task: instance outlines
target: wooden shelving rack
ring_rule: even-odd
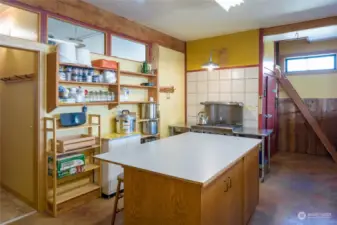
[[[57,118],[50,118],[48,117],[44,118],[45,147],[47,155],[46,160],[46,167],[48,172],[48,157],[53,157],[53,169],[52,176],[47,176],[46,188],[47,200],[47,209],[55,218],[59,212],[68,210],[92,199],[99,198],[101,195],[101,168],[99,162],[93,158],[94,154],[101,154],[101,119],[100,115],[89,114],[88,117],[88,124],[71,127],[59,127]],[[96,145],[77,149],[63,153],[57,152],[57,133],[65,131],[74,130],[77,129],[87,129],[87,134],[93,137],[93,129],[97,129]],[[68,176],[58,179],[57,176],[57,157],[59,156],[72,154],[73,153],[84,153],[86,158],[86,163],[84,172]],[[48,146],[49,139],[48,135],[50,132],[52,135],[51,142],[51,146]]]
[[[120,88],[119,84],[120,70],[120,66],[118,62],[116,74],[117,78],[117,82],[115,84],[101,83],[86,82],[66,81],[59,80],[59,66],[70,66],[80,68],[92,69],[101,71],[110,70],[106,68],[96,67],[89,67],[84,65],[78,64],[60,63],[59,59],[58,52],[54,52],[47,55],[47,75],[48,73],[47,80],[47,111],[48,113],[52,111],[58,107],[77,106],[90,105],[107,105],[109,109],[116,107],[119,103]],[[111,102],[94,102],[72,103],[63,103],[59,101],[58,90],[59,84],[66,85],[88,86],[105,87],[111,91],[115,93],[115,101]]]
[[[119,104],[132,104],[151,103],[155,103],[159,104],[159,95],[158,70],[153,74],[149,74],[134,72],[120,70],[120,76],[126,76],[146,78],[149,80],[147,81],[156,84],[153,86],[144,86],[138,85],[124,84],[120,84],[120,87],[132,88],[137,89],[144,89],[148,91],[148,98],[152,97],[154,100],[153,102],[147,101],[127,101],[121,102],[120,100]],[[160,133],[158,132],[158,133],[154,135],[142,135],[142,138],[148,138],[153,137],[160,138]],[[137,120],[139,121],[136,121],[140,123],[149,121],[150,120]],[[159,124],[160,118],[156,119],[158,122],[158,130],[159,132],[160,128]]]

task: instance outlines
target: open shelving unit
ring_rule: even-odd
[[[144,73],[127,71],[123,70],[120,70],[120,76],[136,77],[140,78],[144,78],[148,79],[148,82],[150,82],[154,84],[154,86],[147,86],[128,84],[120,84],[120,87],[123,87],[133,89],[143,89],[148,91],[148,100],[151,96],[154,100],[153,102],[147,101],[120,101],[119,104],[135,104],[150,103],[154,103],[159,104],[159,95],[158,70],[157,70],[153,73],[148,74]],[[155,135],[142,135],[142,138],[146,138],[155,137],[159,138],[160,137],[160,133],[159,133]],[[146,120],[140,119],[136,121],[139,123],[150,121]],[[159,118],[155,120],[159,121],[158,122],[158,132],[160,129],[159,123],[160,119]]]
[[[59,60],[58,52],[52,52],[47,55],[47,75],[48,73],[47,80],[47,112],[49,113],[58,107],[78,106],[89,105],[107,105],[110,110],[115,107],[119,104],[119,100],[120,90],[119,81],[120,67],[118,62],[116,74],[117,78],[117,82],[113,84],[105,83],[84,82],[68,81],[64,81],[59,79],[59,66],[70,66],[80,68],[92,69],[102,71],[107,70],[111,70],[107,68],[97,67],[90,67],[83,65],[79,64],[61,63]],[[106,87],[111,91],[115,93],[115,101],[109,102],[99,102],[101,101],[93,102],[71,103],[63,103],[59,101],[58,88],[60,84],[65,85],[79,86],[102,87]]]
[[[56,217],[60,211],[68,210],[76,206],[85,199],[87,201],[91,199],[98,198],[101,196],[101,168],[99,162],[92,157],[95,155],[101,153],[101,119],[100,115],[89,114],[88,117],[88,124],[71,127],[59,127],[57,118],[50,118],[48,117],[44,118],[45,146],[47,158],[46,161],[46,167],[48,171],[48,157],[53,157],[53,167],[51,176],[47,175],[46,189],[47,197],[47,209],[52,215]],[[93,136],[93,129],[97,129],[96,144],[88,147],[80,148],[71,151],[63,152],[57,152],[57,134],[63,132],[77,129],[87,129],[87,133],[89,136]],[[84,167],[84,172],[79,173],[60,178],[57,177],[57,157],[64,156],[74,153],[83,153],[86,159],[86,163]],[[52,133],[52,138],[49,139],[48,134]],[[50,139],[51,144],[49,147],[48,143]]]

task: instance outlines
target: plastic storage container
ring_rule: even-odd
[[[117,70],[118,64],[116,61],[107,60],[99,59],[101,60],[96,60],[92,61],[92,65],[95,67],[99,67],[115,70]]]

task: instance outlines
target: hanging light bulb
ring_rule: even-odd
[[[220,66],[212,61],[212,52],[211,50],[209,61],[206,63],[202,65],[203,70],[204,69],[208,69],[208,71],[211,71],[220,67]]]

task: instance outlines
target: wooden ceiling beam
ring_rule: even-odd
[[[160,32],[117,15],[80,0],[3,0],[1,1],[12,3],[18,2],[19,3],[36,9],[45,11],[65,17],[100,28],[106,31],[126,36],[136,40],[142,41],[148,43],[155,43],[174,50],[185,53],[185,42],[183,41]]]
[[[263,29],[263,33],[265,37],[266,36],[272,35],[285,33],[292,32],[309,29],[322,27],[334,25],[337,25],[337,16],[333,16],[335,17],[330,17],[321,19],[313,20],[302,22],[284,25],[266,28]]]

